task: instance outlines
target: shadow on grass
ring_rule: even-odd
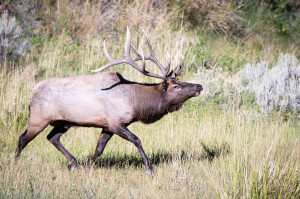
[[[178,151],[174,152],[164,151],[157,151],[147,155],[152,165],[158,165],[166,163],[170,163],[174,161],[179,161],[183,162],[190,161],[202,161],[207,160],[211,162],[212,161],[220,156],[224,156],[230,153],[230,148],[229,144],[225,143],[220,145],[214,144],[210,146],[201,143],[203,150],[198,153],[185,150]],[[132,154],[128,155],[124,154],[115,154],[102,156],[98,157],[95,163],[95,167],[106,168],[116,167],[119,168],[124,168],[129,166],[138,167],[143,165],[142,158],[140,154],[136,153],[137,154]],[[78,163],[83,166],[88,166],[92,156],[88,156],[87,160],[79,160]]]

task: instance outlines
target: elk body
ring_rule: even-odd
[[[98,72],[110,66],[122,63],[126,63],[132,66],[145,75],[164,80],[158,84],[146,84],[134,82],[125,79],[118,72],[104,72],[93,75],[88,75],[63,78],[55,78],[44,81],[38,84],[33,90],[29,105],[29,123],[27,128],[24,133],[20,136],[16,152],[16,157],[18,157],[27,144],[49,125],[55,126],[46,138],[69,160],[69,165],[71,169],[76,169],[78,166],[76,159],[68,152],[60,142],[60,138],[67,130],[73,126],[94,127],[102,129],[95,152],[91,160],[92,164],[100,154],[101,155],[107,143],[111,138],[115,134],[133,143],[138,149],[142,156],[144,164],[148,173],[153,176],[152,167],[142,147],[140,139],[128,130],[127,126],[134,122],[139,121],[146,123],[152,123],[158,120],[168,113],[178,110],[183,104],[188,99],[199,95],[202,89],[201,85],[177,81],[175,78],[181,72],[183,63],[174,71],[169,72],[170,62],[166,67],[161,65],[154,54],[148,38],[145,32],[150,54],[148,56],[138,53],[131,43],[129,30],[127,28],[127,35],[125,47],[125,58],[121,60],[115,60],[111,58],[104,43],[104,51],[109,60],[108,64],[92,72]],[[162,75],[150,72],[145,69],[145,60],[153,61],[157,65],[161,71]],[[131,47],[137,56],[134,60],[131,56],[130,51]],[[142,67],[137,64],[136,61],[142,61]]]

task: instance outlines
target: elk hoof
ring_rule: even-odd
[[[73,171],[77,170],[78,169],[78,165],[76,161],[76,160],[72,161],[69,161],[68,168]]]
[[[88,170],[93,169],[94,168],[96,163],[92,160],[88,162],[87,161],[86,168]]]
[[[89,163],[91,165],[95,165],[95,161],[94,160],[90,160]]]
[[[147,170],[146,173],[147,174],[151,176],[152,177],[154,177],[154,172],[151,170]]]

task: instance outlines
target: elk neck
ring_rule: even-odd
[[[163,90],[163,83],[159,83],[161,84],[140,84],[138,85],[139,89],[139,97],[132,101],[133,104],[134,102],[135,112],[135,116],[136,116],[134,120],[143,122],[144,123],[152,123],[160,119],[166,114],[168,113],[169,104],[164,91]]]

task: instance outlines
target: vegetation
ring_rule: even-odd
[[[268,69],[268,63],[264,62],[262,63],[258,63],[255,67],[248,65],[240,71],[238,75],[243,75],[246,87],[256,94],[256,100],[257,104],[261,106],[262,111],[267,115],[273,110],[277,110],[277,112],[288,112],[293,113],[296,115],[300,115],[300,105],[299,101],[300,91],[300,66],[298,62],[295,57],[286,55],[285,56],[281,55],[276,66],[275,65],[272,69]]]
[[[25,54],[26,48],[28,44],[28,39],[26,39],[22,38],[22,30],[21,28],[16,21],[15,17],[10,18],[9,19],[8,14],[6,10],[1,16],[0,21],[0,36],[1,40],[0,49],[0,61],[3,62],[5,58],[9,58],[11,59],[15,58],[19,56],[24,56]]]
[[[22,29],[21,37],[7,36],[12,45],[1,46],[0,100],[0,198],[300,198],[300,163],[299,82],[299,22],[299,6],[296,1],[289,0],[231,1],[226,0],[212,1],[167,0],[101,1],[63,1],[53,0],[31,1],[12,0],[0,2],[1,25],[4,19]],[[134,145],[116,136],[109,142],[103,154],[92,168],[88,163],[95,149],[100,129],[86,128],[74,128],[62,137],[62,142],[79,161],[81,167],[75,172],[68,170],[66,158],[45,139],[51,128],[46,129],[25,148],[18,162],[14,162],[14,153],[19,136],[26,128],[28,117],[28,103],[31,91],[38,82],[53,77],[61,77],[85,74],[90,74],[89,70],[98,68],[107,62],[102,49],[104,39],[113,57],[122,57],[126,25],[130,28],[134,44],[140,52],[146,42],[139,27],[142,26],[148,33],[156,54],[164,64],[168,60],[165,56],[168,51],[172,58],[172,66],[179,65],[181,55],[185,55],[185,67],[180,78],[185,81],[193,81],[203,84],[204,90],[200,96],[187,102],[180,111],[168,115],[156,123],[149,125],[137,123],[130,126],[130,130],[138,135],[142,141],[145,151],[154,167],[155,176],[152,178],[145,174],[142,165],[142,159]],[[258,99],[271,84],[260,77],[274,74],[279,75],[285,71],[277,68],[281,65],[286,66],[288,79],[291,84],[277,87],[284,88],[283,94],[274,91],[273,99],[282,100],[284,95],[289,97],[291,104],[287,104],[283,112],[278,111],[278,107],[268,109],[268,115],[262,112]],[[123,65],[112,67],[129,80],[141,82],[157,82],[152,78],[145,77],[130,67]],[[27,48],[22,48],[22,52],[16,57],[14,40],[22,43],[22,39],[30,41]],[[240,73],[248,71],[246,80]],[[256,90],[245,88],[261,88],[258,96]],[[150,69],[159,72],[153,65],[149,64]]]

